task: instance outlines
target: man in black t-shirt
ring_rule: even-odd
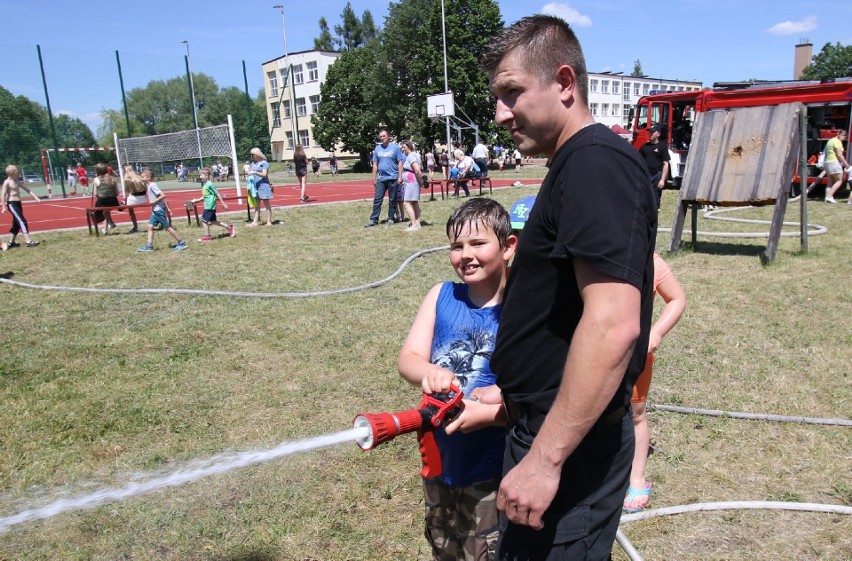
[[[564,21],[550,15],[529,16],[500,32],[482,58],[496,102],[496,122],[508,129],[523,155],[546,154],[550,168],[526,223],[508,281],[496,346],[491,362],[510,419],[503,477],[496,501],[502,515],[498,560],[609,559],[628,482],[633,453],[633,425],[628,413],[632,385],[644,365],[651,323],[654,250],[657,214],[647,169],[638,152],[604,126],[595,124],[588,107],[588,78],[582,51],[574,33]]]
[[[659,208],[662,190],[664,189],[668,177],[670,162],[670,157],[667,144],[659,140],[660,138],[660,127],[657,125],[652,125],[649,129],[650,137],[649,141],[640,148],[639,153],[644,159],[651,177],[651,184],[657,197],[657,207]]]

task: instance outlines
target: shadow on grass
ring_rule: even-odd
[[[760,257],[765,252],[767,248],[766,244],[757,242],[753,244],[749,245],[719,242],[699,242],[695,244],[691,242],[683,242],[679,251],[700,254]]]

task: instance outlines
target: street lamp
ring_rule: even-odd
[[[283,4],[277,4],[272,7],[279,10],[281,15],[283,40],[284,42],[284,57],[287,63],[286,77],[286,87],[290,104],[290,115],[289,119],[294,151],[297,143],[297,128],[298,124],[296,114],[294,85],[291,79],[291,64],[289,60],[284,9]],[[279,112],[281,105],[281,100],[285,92],[282,90],[279,100]],[[282,149],[282,160],[284,151]]]
[[[186,64],[189,77],[190,90],[193,114],[194,126],[196,131],[198,150],[198,154],[200,166],[199,169],[203,168],[203,162],[201,148],[199,128],[197,113],[197,107],[194,88],[194,83],[192,75],[192,71],[189,47],[189,43],[186,39],[180,42],[186,45]]]
[[[448,72],[447,55],[446,40],[445,17],[445,7],[444,0],[441,0],[442,22],[444,70],[445,92],[449,92],[448,81]],[[447,152],[450,153],[451,145],[450,117],[445,117],[446,127],[446,140]]]

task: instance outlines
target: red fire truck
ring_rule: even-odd
[[[828,140],[836,135],[838,129],[850,130],[852,114],[852,78],[825,83],[796,81],[792,82],[715,84],[713,89],[685,92],[652,94],[639,99],[634,115],[632,143],[637,149],[649,140],[648,127],[655,123],[661,127],[661,137],[668,145],[670,153],[670,178],[674,187],[678,188],[682,179],[690,144],[692,129],[697,113],[715,110],[780,104],[794,102],[806,104],[808,117],[808,154],[814,162]],[[821,171],[814,166],[809,166],[808,177],[811,182]]]

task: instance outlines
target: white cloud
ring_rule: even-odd
[[[817,29],[817,16],[813,15],[812,16],[808,16],[799,21],[786,21],[778,23],[767,30],[771,34],[782,36],[799,34]]]
[[[590,27],[593,25],[590,17],[579,13],[576,9],[572,8],[566,3],[558,3],[552,2],[543,6],[540,13],[559,17],[563,19],[573,27]]]

